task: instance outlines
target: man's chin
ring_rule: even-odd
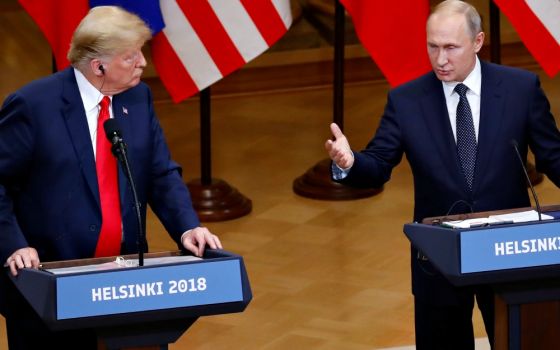
[[[449,82],[454,81],[454,77],[450,74],[448,73],[444,73],[436,72],[436,75],[438,79],[445,82]]]
[[[140,83],[141,79],[141,77],[137,77],[130,81],[129,86],[129,88],[132,88],[136,86]]]

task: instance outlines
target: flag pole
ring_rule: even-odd
[[[499,9],[493,0],[489,0],[490,8],[489,7],[490,15],[490,59],[492,63],[501,64],[501,43],[500,20],[500,14]]]
[[[202,222],[212,222],[228,220],[238,218],[246,215],[250,213],[252,209],[252,202],[238,191],[223,180],[219,179],[213,179],[211,169],[211,92],[209,87],[200,91],[200,137],[201,159],[201,178],[192,180],[187,183],[191,196],[192,204]]]
[[[293,191],[298,195],[314,199],[327,200],[349,200],[370,197],[382,191],[382,188],[368,189],[347,187],[331,180],[331,160],[327,158],[320,161],[305,173],[293,181]],[[345,11],[343,6],[338,0],[334,0],[335,7],[334,24],[334,55],[333,78],[333,122],[337,123],[342,131],[344,126],[344,115],[343,111],[344,93],[344,59],[345,37]]]
[[[207,87],[200,92],[200,140],[201,162],[201,184],[204,186],[210,186],[212,181],[211,162],[211,124],[210,120],[211,116],[211,94],[210,87]]]

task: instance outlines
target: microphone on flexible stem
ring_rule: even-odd
[[[144,249],[145,236],[142,223],[140,208],[140,203],[138,199],[137,193],[128,159],[126,146],[121,135],[118,121],[115,119],[109,119],[104,122],[104,128],[107,138],[112,145],[112,152],[119,161],[129,181],[133,196],[138,226],[138,231],[137,242],[139,258],[139,266],[144,266],[144,261],[143,255],[144,253]]]
[[[511,144],[515,150],[516,153],[519,160],[527,181],[531,190],[533,198],[535,202],[539,221],[542,221],[541,213],[541,209],[539,203],[538,198],[535,191],[530,179],[526,168],[525,163],[522,158],[518,148],[518,144],[516,140],[512,139]]]

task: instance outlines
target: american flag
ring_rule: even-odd
[[[289,0],[162,0],[160,4],[165,24],[164,29],[154,37],[152,44],[152,57],[158,74],[175,102],[186,98],[210,85],[239,68],[263,52],[281,37],[291,25],[292,19]]]
[[[205,88],[239,68],[266,50],[288,30],[292,22],[290,0],[96,0],[18,0],[36,22],[45,35],[50,44],[57,63],[57,69],[63,69],[69,65],[66,55],[73,32],[80,21],[91,7],[102,5],[117,5],[137,14],[147,22],[154,35],[151,45],[153,62],[161,80],[175,102],[183,100]]]

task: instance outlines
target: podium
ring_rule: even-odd
[[[100,258],[43,263],[40,269],[21,269],[16,277],[10,276],[16,287],[49,328],[54,331],[90,328],[97,332],[99,346],[104,346],[108,349],[155,346],[165,350],[168,344],[174,342],[201,316],[239,312],[244,310],[252,298],[252,294],[242,257],[222,250],[207,249],[202,259],[182,255],[178,252],[145,253],[144,266],[132,266],[137,255],[129,255],[118,258]]]
[[[491,285],[495,292],[496,307],[495,326],[496,331],[494,348],[498,350],[505,349],[520,350],[557,348],[556,332],[560,327],[560,221],[560,213],[556,207],[550,207],[546,213],[553,216],[555,220],[537,221],[516,224],[492,225],[474,228],[451,228],[440,226],[443,220],[460,220],[505,213],[504,211],[480,213],[442,218],[429,218],[420,223],[413,223],[404,225],[404,232],[414,247],[424,254],[437,269],[455,286],[482,285]]]

